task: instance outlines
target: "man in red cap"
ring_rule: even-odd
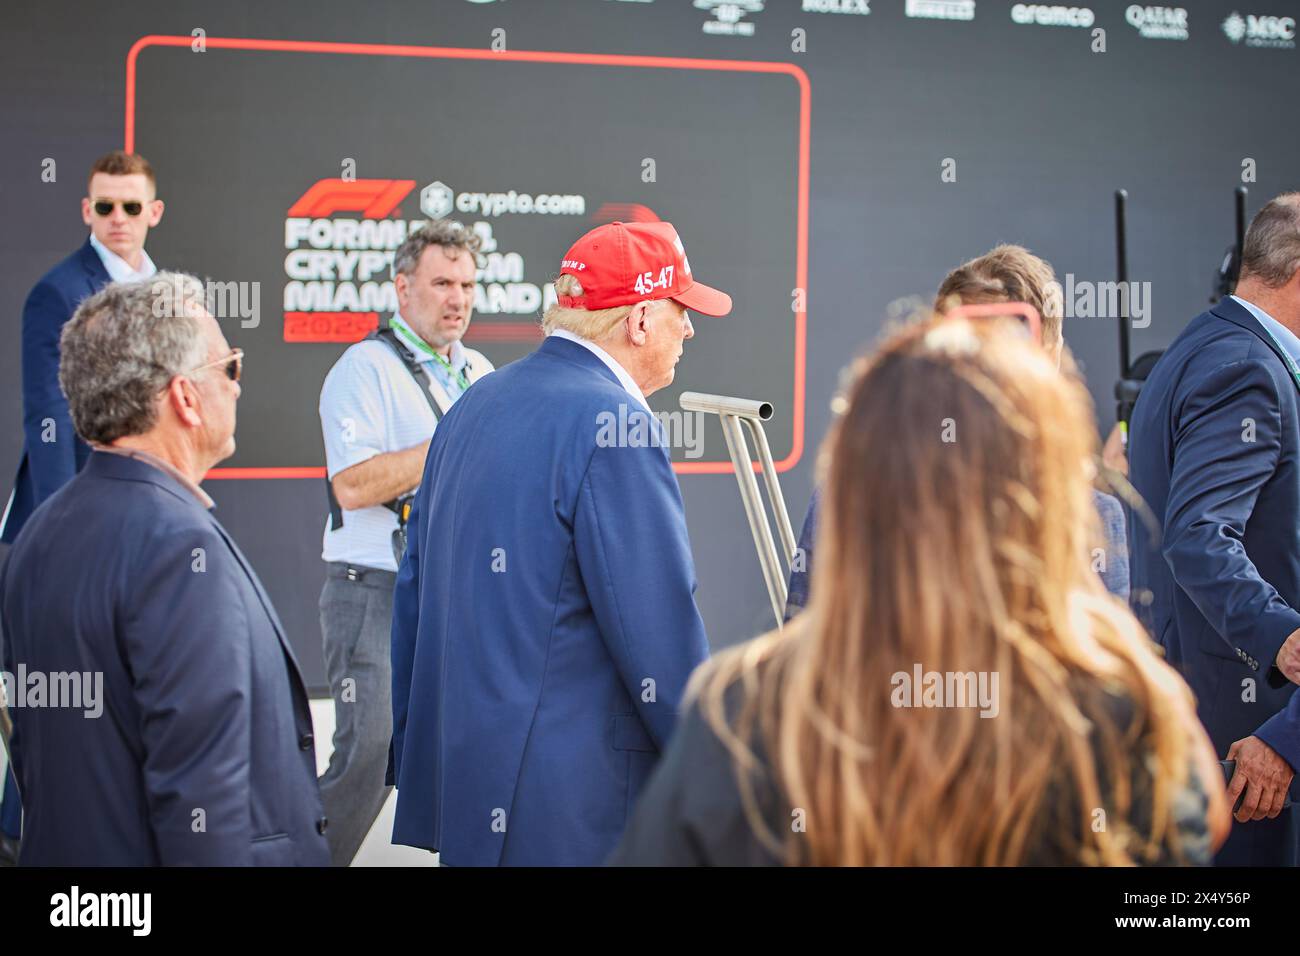
[[[680,493],[664,441],[644,398],[671,382],[686,339],[694,334],[688,310],[721,317],[731,310],[730,297],[695,280],[680,239],[670,223],[606,224],[587,233],[566,253],[556,285],[559,300],[542,321],[548,336],[535,352],[472,385],[444,417],[431,444],[396,585],[392,637],[394,731],[390,782],[399,789],[393,842],[438,850],[445,865],[595,865],[615,847],[639,792],[673,729],[688,676],[709,652],[693,594],[696,584]],[[630,424],[611,441],[610,419]]]

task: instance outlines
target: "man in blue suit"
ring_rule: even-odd
[[[24,305],[22,327],[23,421],[25,443],[11,497],[0,525],[0,541],[11,544],[34,509],[74,476],[89,455],[89,449],[75,434],[58,380],[60,333],[80,302],[110,282],[150,278],[157,270],[144,248],[148,230],[160,222],[165,204],[157,198],[153,167],[141,156],[115,150],[99,158],[92,167],[82,209],[83,221],[92,231],[81,247],[50,270],[33,288]]]
[[[22,324],[22,351],[24,447],[13,489],[0,520],[0,542],[11,544],[37,506],[73,477],[85,462],[90,450],[75,434],[58,381],[60,332],[81,301],[109,282],[148,278],[157,270],[144,249],[148,229],[162,220],[163,202],[156,198],[155,172],[144,157],[115,150],[99,158],[91,167],[87,196],[82,199],[82,218],[92,233],[81,247],[54,267],[34,286],[24,306]],[[20,830],[21,807],[11,772],[6,774],[0,813],[0,844],[17,842]]]
[[[1132,587],[1139,604],[1146,603],[1153,634],[1196,692],[1199,714],[1221,756],[1237,763],[1229,788],[1230,804],[1244,794],[1234,830],[1215,861],[1222,865],[1294,865],[1297,860],[1297,819],[1282,804],[1300,761],[1300,698],[1293,693],[1300,676],[1300,370],[1300,192],[1272,199],[1256,216],[1244,240],[1241,276],[1236,292],[1193,320],[1162,355],[1146,381],[1133,414],[1129,448],[1131,481],[1162,523],[1162,536],[1156,540],[1141,521],[1130,522]]]
[[[203,309],[203,286],[193,277],[160,273],[153,280],[112,284],[83,303],[62,334],[60,379],[77,432],[94,448],[84,469],[36,510],[18,537],[0,580],[0,616],[6,636],[5,669],[11,678],[14,764],[26,807],[19,863],[38,865],[329,865],[316,775],[311,717],[302,678],[273,607],[251,566],[209,510],[213,504],[198,484],[208,469],[233,453],[242,352],[229,348],[215,319]]]
[[[707,655],[707,639],[693,596],[696,583],[680,494],[660,426],[644,397],[671,382],[685,340],[694,335],[687,308],[715,316],[730,312],[731,298],[694,280],[676,229],[666,222],[602,225],[583,236],[565,256],[556,285],[558,303],[543,319],[548,337],[535,353],[473,384],[444,417],[433,437],[396,586],[392,638],[394,732],[390,781],[398,791],[393,841],[439,851],[445,865],[596,865],[614,849],[647,776],[673,730],[688,675]]]

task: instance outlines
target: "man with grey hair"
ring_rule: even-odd
[[[214,503],[198,485],[209,468],[232,455],[243,352],[229,347],[215,319],[203,307],[203,287],[193,276],[161,272],[149,280],[111,284],[82,303],[61,334],[60,381],[75,429],[92,450],[84,469],[36,510],[19,534],[0,580],[0,620],[6,635],[5,670],[29,675],[93,675],[102,688],[102,719],[90,719],[81,708],[31,705],[12,710],[14,761],[26,811],[20,863],[40,865],[324,865],[328,863],[306,687],[273,606],[251,566],[210,511]]]
[[[1285,801],[1300,762],[1300,636],[1300,332],[1300,193],[1287,193],[1265,204],[1251,224],[1243,243],[1241,275],[1234,293],[1193,320],[1175,339],[1151,370],[1133,414],[1129,447],[1131,482],[1163,524],[1161,540],[1141,521],[1130,522],[1132,591],[1146,607],[1152,632],[1195,691],[1200,715],[1222,759],[1235,762],[1227,793],[1238,823],[1215,860],[1221,865],[1296,865],[1299,846],[1296,813]]]
[[[461,343],[470,321],[476,290],[478,236],[458,222],[442,219],[414,229],[394,254],[393,271],[398,310],[385,327],[346,350],[324,380],[319,407],[326,454],[330,515],[324,532],[323,555],[328,571],[319,604],[326,670],[335,706],[336,726],[329,766],[321,780],[334,864],[346,867],[353,859],[389,794],[384,780],[391,734],[390,629],[393,592],[411,495],[419,483],[429,443],[440,418],[472,383],[494,368],[484,356]]]

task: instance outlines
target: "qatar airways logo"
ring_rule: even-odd
[[[1133,4],[1127,8],[1125,14],[1126,22],[1137,30],[1142,38],[1185,41],[1189,38],[1188,23],[1188,11],[1182,7],[1146,6]]]

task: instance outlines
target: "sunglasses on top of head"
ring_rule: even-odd
[[[942,318],[949,320],[960,318],[984,320],[994,320],[1004,318],[1013,318],[1018,320],[1016,325],[1024,335],[1037,345],[1042,345],[1042,320],[1039,312],[1033,305],[1023,302],[1008,302],[961,305],[956,306],[943,313]]]
[[[112,214],[115,206],[120,204],[127,215],[133,217],[139,216],[143,209],[144,204],[139,201],[121,201],[95,200],[92,205],[96,214],[102,217],[106,217]]]

